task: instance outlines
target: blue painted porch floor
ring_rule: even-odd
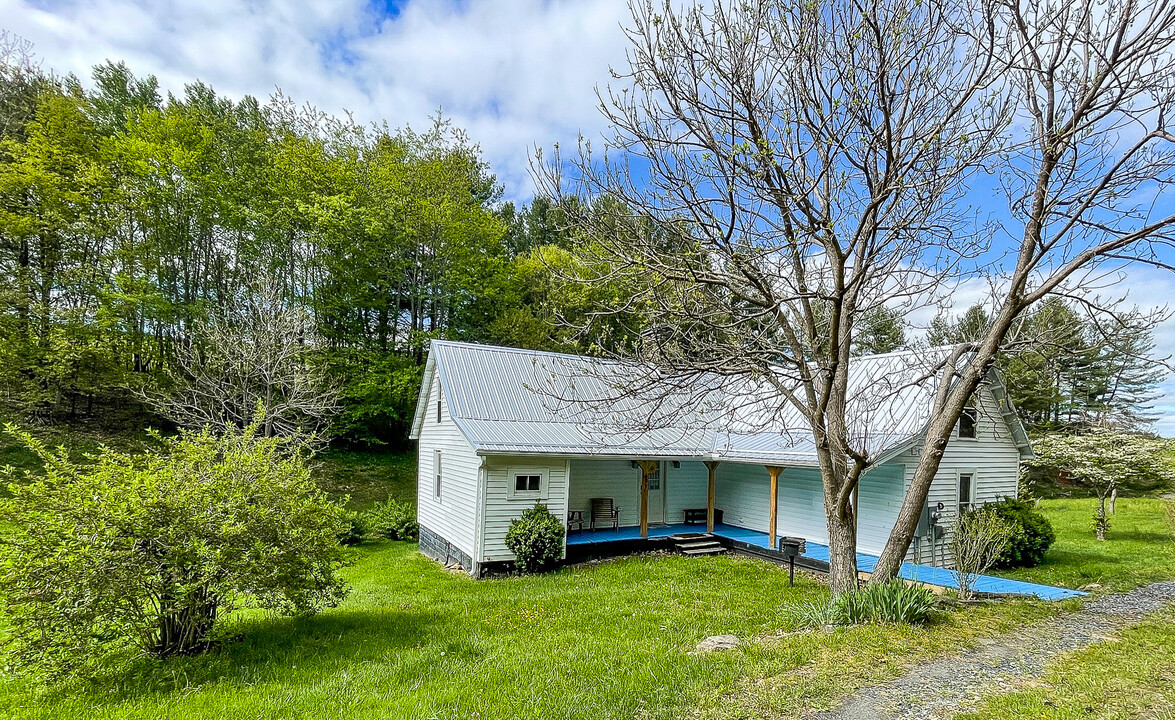
[[[1083,592],[1062,588],[983,575],[976,580],[975,591],[990,593],[1032,595],[1045,600],[1058,600],[1087,595]],[[957,589],[957,582],[952,571],[927,565],[904,563],[899,573],[902,578],[931,585]],[[640,539],[639,527],[635,526],[568,534],[567,545],[587,545]],[[767,534],[726,524],[715,524],[714,535],[770,550]],[[649,538],[664,537],[680,533],[705,532],[705,526],[697,524],[671,524],[649,527]],[[807,541],[805,557],[824,562],[829,561],[829,550],[826,545]],[[872,572],[879,558],[875,555],[857,552],[857,562],[860,572]]]

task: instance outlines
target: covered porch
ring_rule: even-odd
[[[654,542],[667,539],[672,535],[703,532],[705,527],[698,524],[675,523],[649,527],[643,537],[639,526],[570,533],[567,537],[568,547],[604,550],[611,544],[624,544],[627,548],[643,541]],[[774,560],[782,560],[784,556],[775,549],[775,542],[765,533],[724,523],[716,523],[711,533],[730,548]],[[982,593],[1029,595],[1048,601],[1085,596],[1084,592],[984,575],[975,582],[975,590]],[[898,575],[906,580],[949,589],[957,589],[957,581],[951,570],[915,563],[904,563]],[[804,555],[797,560],[797,565],[826,572],[830,549],[824,544],[808,541]],[[865,574],[871,573],[879,558],[874,553],[857,552],[858,571]]]
[[[783,524],[794,534],[813,536],[823,521],[817,475],[809,479],[805,489],[795,485],[781,498],[782,467],[695,459],[666,460],[597,458],[570,460],[568,483],[568,545],[627,540],[654,539],[684,532],[715,532],[716,527],[736,528],[743,526],[759,527],[771,545]],[[599,501],[618,509],[615,517],[596,516],[592,533],[593,507]]]

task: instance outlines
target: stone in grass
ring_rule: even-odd
[[[694,651],[696,653],[702,653],[716,651],[722,651],[734,649],[741,645],[741,640],[737,637],[733,635],[719,635],[708,637],[698,643]]]

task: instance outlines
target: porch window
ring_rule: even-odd
[[[510,469],[508,475],[508,496],[512,499],[543,499],[547,496],[548,472],[547,468],[519,467]]]
[[[964,407],[958,423],[958,438],[974,439],[977,438],[978,409],[972,406]]]

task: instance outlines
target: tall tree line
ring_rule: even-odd
[[[1142,430],[1155,419],[1150,403],[1157,398],[1156,388],[1166,374],[1163,367],[1155,363],[1152,324],[1137,311],[1095,316],[1082,313],[1073,303],[1054,296],[1020,318],[1014,330],[1015,339],[997,359],[1017,411],[1029,427],[1036,430],[1080,430],[1110,426],[1131,430]],[[974,341],[985,333],[991,320],[983,304],[974,305],[957,317],[943,314],[933,319],[927,338],[933,346]]]
[[[190,349],[193,326],[218,308],[238,304],[257,278],[274,280],[313,317],[315,355],[342,389],[343,409],[335,422],[335,432],[360,443],[396,440],[409,419],[429,338],[444,337],[564,349],[581,347],[551,328],[548,307],[561,293],[545,254],[562,263],[556,249],[571,240],[558,234],[550,203],[518,208],[502,203],[495,177],[465,134],[438,116],[426,131],[360,125],[295,103],[279,93],[265,103],[251,97],[232,101],[199,82],[164,98],[154,77],[137,77],[124,64],[107,62],[94,68],[90,83],[41,71],[8,37],[0,77],[0,379],[9,402],[28,416],[48,420],[100,414],[132,402],[131,388],[167,382],[177,351]]]

